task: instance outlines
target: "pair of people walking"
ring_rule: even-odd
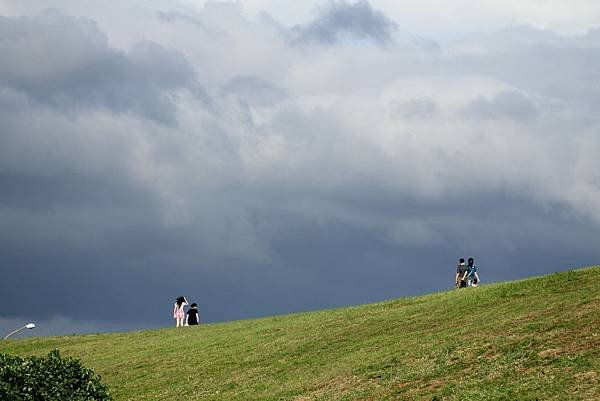
[[[464,258],[460,258],[457,268],[455,278],[455,285],[457,288],[472,287],[477,287],[480,281],[477,271],[477,267],[475,266],[473,258],[469,258],[466,265]]]
[[[189,310],[186,313],[184,307],[188,305],[188,301],[185,297],[181,296],[176,299],[174,306],[173,313],[173,317],[176,321],[176,327],[190,326],[199,324],[200,320],[199,314],[196,303],[192,303]]]

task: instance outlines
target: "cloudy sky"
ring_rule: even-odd
[[[600,3],[595,0],[513,0],[305,1],[287,0],[199,1],[1,0],[0,9],[0,328],[2,332],[32,320],[38,324],[37,335],[163,327],[173,324],[171,310],[174,297],[182,294],[199,304],[203,320],[211,322],[341,306],[449,289],[457,258],[475,256],[484,282],[508,280],[599,263],[600,219]]]

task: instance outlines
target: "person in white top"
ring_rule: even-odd
[[[186,298],[182,296],[178,297],[174,305],[173,314],[174,319],[176,320],[176,327],[183,327],[185,323],[185,315],[184,306],[188,305]]]

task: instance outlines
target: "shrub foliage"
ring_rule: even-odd
[[[107,388],[101,381],[99,376],[94,374],[93,370],[84,367],[78,359],[60,357],[59,350],[53,350],[45,357],[28,357],[24,358],[0,353],[0,400],[15,401],[60,401],[64,400],[81,401],[103,401],[112,400]]]

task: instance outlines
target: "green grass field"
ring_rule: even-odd
[[[13,340],[0,342],[0,352],[22,355],[45,354],[56,347],[65,355],[77,357],[102,376],[116,400],[489,400],[600,400],[600,266],[514,282],[494,284],[355,307],[193,327],[137,332]]]

